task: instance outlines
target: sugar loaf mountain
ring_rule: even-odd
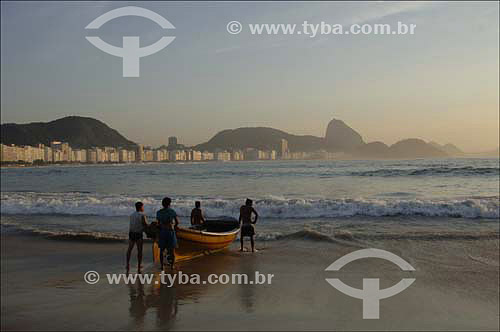
[[[462,151],[452,144],[440,145],[434,142],[428,143],[420,139],[411,138],[402,140],[390,146],[380,142],[365,142],[360,134],[340,120],[334,119],[329,122],[324,138],[310,135],[295,135],[277,129],[265,127],[247,127],[220,131],[208,141],[192,147],[193,150],[213,152],[223,150],[242,150],[248,148],[253,148],[265,150],[280,150],[281,139],[285,139],[288,143],[289,152],[304,152],[325,151],[337,153],[342,157],[348,158],[381,159],[392,158],[438,158],[463,155]],[[35,145],[40,143],[48,145],[52,141],[64,141],[74,148],[109,147],[120,147],[135,148],[137,145],[99,120],[87,117],[70,116],[45,123],[41,122],[22,124],[7,123],[1,125],[1,143],[8,145]]]
[[[279,150],[281,139],[287,140],[290,152],[309,152],[321,150],[343,153],[346,158],[372,158],[376,159],[395,158],[438,158],[463,155],[463,152],[450,143],[444,146],[434,143],[428,143],[420,139],[404,139],[390,146],[380,142],[365,142],[360,134],[340,120],[334,119],[329,122],[324,138],[308,135],[293,135],[280,130],[264,127],[247,127],[221,131],[205,143],[194,146],[194,149],[203,151],[228,150],[250,148]]]

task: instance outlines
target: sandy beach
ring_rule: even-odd
[[[2,330],[240,330],[498,330],[498,281],[499,273],[498,240],[430,241],[388,241],[368,244],[374,247],[391,251],[405,259],[417,269],[414,273],[402,272],[397,266],[379,259],[365,259],[348,264],[340,272],[324,272],[326,267],[343,255],[369,245],[337,241],[283,240],[258,243],[259,253],[239,253],[235,245],[226,251],[179,264],[179,269],[184,273],[197,273],[203,277],[213,273],[273,273],[274,277],[271,285],[176,285],[169,287],[162,285],[109,285],[103,278],[97,285],[87,285],[83,279],[84,272],[94,270],[100,273],[122,273],[126,244],[55,240],[37,236],[2,235]],[[362,288],[362,278],[373,277],[380,278],[381,288],[389,287],[411,274],[416,279],[415,283],[400,294],[381,301],[379,320],[362,320],[362,302],[339,292],[326,282],[325,278],[336,276],[350,286]],[[151,264],[151,251],[148,243],[145,247],[144,273],[158,273],[158,268]]]

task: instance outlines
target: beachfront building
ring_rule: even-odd
[[[144,158],[143,145],[139,144],[138,143],[137,148],[135,155],[136,158],[135,159],[136,162],[140,162],[144,160]]]
[[[284,139],[281,139],[280,142],[280,158],[283,159],[288,159],[289,157],[288,141]]]
[[[239,150],[233,150],[231,153],[231,160],[236,161],[240,161],[244,160],[244,155],[243,151]]]
[[[169,151],[169,156],[168,160],[173,161],[186,161],[186,152],[183,150],[171,150],[173,151]]]
[[[132,161],[129,158],[129,151],[125,149],[121,148],[118,151],[118,158],[120,163],[128,163]]]
[[[96,153],[96,162],[99,163],[105,162],[105,154],[103,150],[101,148],[95,147],[94,149]]]
[[[136,152],[133,150],[129,150],[127,151],[128,153],[128,158],[129,162],[134,162],[136,159]]]
[[[94,149],[88,149],[87,152],[87,162],[90,163],[97,163],[97,151]]]
[[[153,151],[153,161],[164,161],[168,160],[168,151],[164,149],[158,149]]]
[[[177,137],[173,136],[172,136],[168,138],[168,147],[174,148],[175,149],[177,147],[178,143]]]
[[[202,155],[201,151],[189,150],[190,158],[189,160],[194,161],[201,161],[202,159]]]
[[[304,152],[294,152],[290,153],[290,159],[298,160],[303,159],[307,159],[307,154]]]
[[[202,153],[202,160],[206,161],[213,160],[214,160],[214,153],[208,152],[209,151],[205,151],[203,152]]]
[[[219,161],[266,160],[275,160],[285,153],[287,159],[303,160],[308,159],[318,159],[325,160],[346,158],[344,153],[331,153],[324,150],[309,152],[289,152],[286,140],[281,140],[281,151],[271,150],[261,150],[254,148],[248,148],[244,150],[218,150],[214,153],[206,151],[202,152],[185,148],[169,150],[165,146],[155,149],[140,145],[134,149],[107,147],[95,147],[88,149],[72,149],[67,142],[52,141],[49,147],[42,144],[35,146],[18,146],[1,144],[1,162],[23,162],[30,163],[43,161],[49,163],[73,162],[84,163],[127,163],[139,161],[155,162],[172,161],[208,161],[215,160]]]
[[[267,151],[257,150],[257,159],[260,160],[265,160],[269,159],[269,152]]]
[[[229,161],[231,160],[231,156],[230,152],[226,151],[220,151],[215,153],[215,160],[220,161]]]
[[[119,161],[119,156],[117,150],[113,148],[109,149],[108,149],[106,153],[107,155],[107,162],[116,163],[120,162]]]
[[[17,147],[14,145],[5,145],[1,144],[0,146],[1,152],[1,161],[4,162],[16,162],[19,160],[17,156]]]
[[[44,149],[44,161],[47,162],[53,162],[53,151],[51,147],[47,146],[45,146]]]
[[[63,160],[63,155],[61,150],[53,150],[52,155],[53,153],[53,162],[57,163],[58,162],[62,162]]]
[[[81,149],[79,150],[72,150],[72,157],[71,161],[74,162],[86,162],[87,160],[87,152],[85,149]]]
[[[276,160],[277,158],[277,152],[275,150],[271,150],[269,153],[269,160]]]
[[[151,162],[154,161],[153,150],[149,147],[144,149],[144,154],[143,161],[147,162]]]

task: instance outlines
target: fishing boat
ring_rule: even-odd
[[[233,218],[226,217],[215,219],[207,219],[203,225],[199,226],[195,226],[188,228],[180,226],[176,228],[176,234],[178,242],[178,246],[175,250],[176,262],[184,261],[226,249],[236,238],[239,231],[239,222]],[[159,261],[159,250],[155,250],[155,261]]]

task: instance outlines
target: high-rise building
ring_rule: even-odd
[[[276,156],[277,154],[275,150],[271,150],[269,153],[269,159],[272,160],[276,160]]]
[[[132,162],[136,160],[136,152],[132,150],[128,150],[128,158],[129,162]]]
[[[44,160],[47,162],[53,162],[53,156],[52,151],[53,151],[51,147],[47,146],[45,146],[44,149]]]
[[[171,147],[169,148],[175,149],[177,147],[178,143],[177,137],[173,136],[172,136],[168,138],[168,147]]]
[[[221,161],[230,161],[231,159],[231,154],[229,152],[225,151],[219,151],[221,152],[216,152],[215,157],[216,160]]]
[[[162,161],[166,160],[164,150],[158,149],[157,150],[153,150],[153,161]]]
[[[283,159],[288,159],[289,156],[288,141],[284,139],[281,139],[280,144],[280,158]]]
[[[244,160],[244,155],[242,151],[238,150],[233,150],[231,153],[231,160],[235,161],[239,161]]]
[[[135,160],[138,162],[140,162],[144,160],[144,150],[143,145],[139,144],[138,143],[135,156]]]
[[[202,153],[202,160],[213,160],[214,158],[214,153],[206,151],[205,151],[203,152]]]
[[[19,160],[17,156],[17,147],[13,145],[9,146],[1,144],[1,160],[2,162],[13,161],[17,161]]]
[[[129,155],[128,150],[124,149],[119,149],[118,154],[120,164],[121,163],[126,163],[130,162],[129,157]]]
[[[191,150],[192,157],[191,155],[191,160],[194,161],[201,161],[202,159],[202,155],[201,151],[197,151],[193,150],[192,152]]]

